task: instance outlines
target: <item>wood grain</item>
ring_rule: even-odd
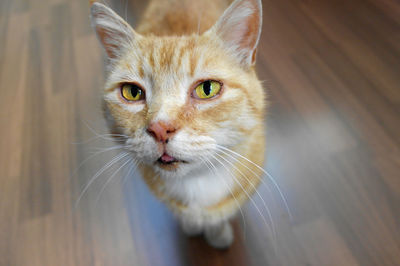
[[[112,166],[95,180],[77,204],[77,199],[95,173],[119,153],[115,150],[103,151],[115,144],[95,135],[107,133],[100,106],[100,90],[104,80],[104,71],[101,50],[90,27],[88,3],[84,1],[46,0],[39,1],[1,0],[0,5],[0,218],[0,266],[39,265],[153,265],[400,265],[400,3],[394,0],[303,0],[265,0],[263,31],[258,54],[258,72],[270,95],[270,106],[267,124],[268,132],[267,169],[279,184],[287,199],[293,218],[290,219],[277,190],[269,181],[258,190],[270,207],[277,235],[271,234],[256,208],[250,203],[243,208],[244,217],[238,216],[234,223],[236,238],[234,245],[227,251],[218,251],[208,247],[202,238],[185,238],[170,212],[152,196],[137,174],[128,175],[129,167],[124,168],[108,180],[124,162]],[[146,5],[146,1],[113,0],[110,5],[131,23],[136,23]],[[255,195],[254,200],[264,216],[269,218],[260,198]]]

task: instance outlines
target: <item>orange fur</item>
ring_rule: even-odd
[[[107,39],[113,32],[114,28],[104,28],[102,16],[110,11],[99,8],[94,14],[98,35],[112,61],[112,70],[105,86],[105,109],[113,119],[112,131],[121,133],[133,138],[138,134],[145,139],[147,127],[162,116],[172,127],[191,135],[211,137],[212,132],[220,132],[218,137],[229,143],[236,143],[230,148],[258,165],[264,165],[265,138],[264,133],[265,93],[256,75],[254,68],[255,52],[261,24],[260,16],[261,11],[250,16],[246,13],[253,9],[243,9],[243,22],[246,27],[240,27],[238,32],[229,30],[236,23],[235,16],[229,25],[229,17],[221,22],[219,18],[232,1],[224,0],[175,0],[171,1],[159,0],[151,0],[136,31],[129,29],[116,33],[122,42],[128,40],[127,48],[119,51],[114,39]],[[231,193],[203,207],[202,215],[205,220],[215,217],[231,217],[237,210],[237,204],[242,205],[255,190],[261,180],[261,171],[246,161],[239,158],[239,162],[234,162],[234,168],[228,165],[239,183],[232,185]],[[187,202],[165,192],[163,188],[169,180],[159,175],[153,163],[139,166],[145,181],[153,193],[170,207],[179,217],[191,208]],[[126,103],[118,94],[118,88],[125,82],[134,82],[145,90],[150,100],[145,103]],[[193,89],[201,82],[207,80],[215,80],[223,84],[220,93],[215,97],[205,101],[192,97]],[[235,1],[237,8],[256,7],[257,0]],[[227,126],[240,141],[223,136]],[[238,37],[237,46],[226,46]],[[155,150],[167,147],[158,143]],[[142,108],[134,113],[129,107]],[[114,25],[126,25],[122,22],[117,21]],[[180,167],[170,167],[171,172]],[[190,146],[201,145],[194,142]],[[118,60],[113,59],[119,55]]]

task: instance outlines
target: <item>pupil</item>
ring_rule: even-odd
[[[139,92],[138,88],[136,87],[132,87],[131,90],[131,95],[135,98]]]
[[[203,90],[204,92],[207,96],[210,95],[211,89],[211,82],[209,81],[207,81],[203,83]]]

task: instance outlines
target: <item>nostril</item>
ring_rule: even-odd
[[[176,132],[176,128],[171,125],[168,123],[160,121],[161,122],[151,123],[147,129],[148,134],[151,136],[156,140],[162,142],[168,143],[168,139]]]
[[[151,136],[155,138],[156,137],[154,132],[152,130],[148,129],[147,128],[147,133]]]

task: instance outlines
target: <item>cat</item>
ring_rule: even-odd
[[[208,244],[216,248],[227,248],[232,244],[234,236],[230,221],[255,191],[261,181],[262,171],[258,165],[264,164],[265,140],[264,122],[266,109],[266,93],[255,72],[256,48],[260,38],[262,19],[261,0],[237,0],[233,2],[224,0],[151,0],[136,31],[111,9],[95,1],[91,6],[91,23],[105,52],[107,75],[104,91],[104,108],[111,132],[126,137],[118,139],[138,164],[144,180],[152,192],[172,210],[187,235],[203,234]]]

